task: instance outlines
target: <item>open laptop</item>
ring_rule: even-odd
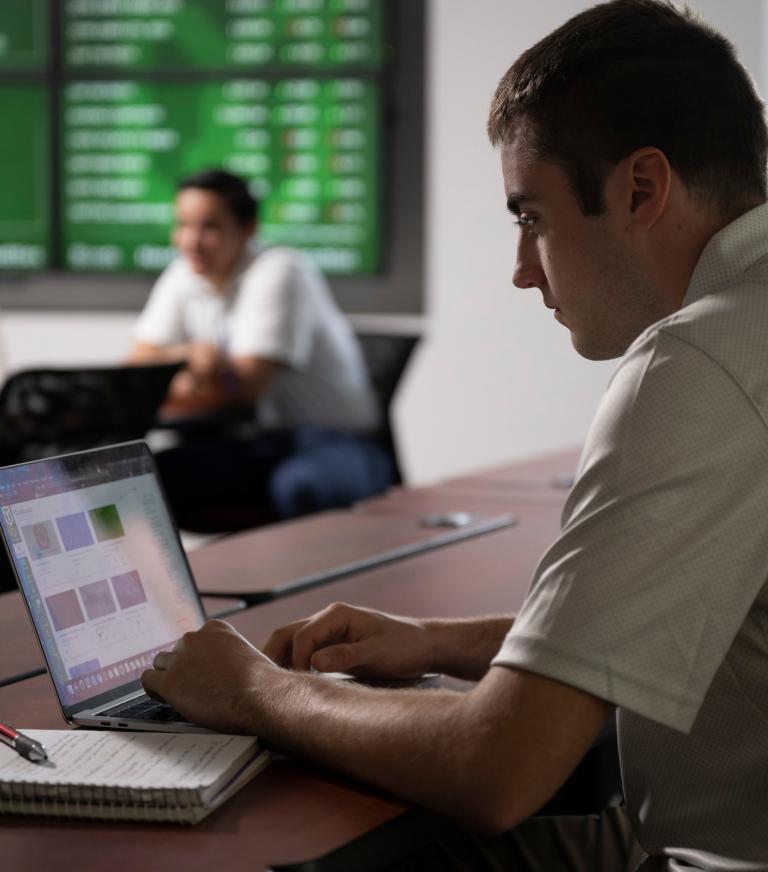
[[[66,720],[78,725],[137,730],[204,731],[201,727],[188,723],[171,708],[146,696],[139,679],[159,651],[169,650],[186,631],[198,629],[206,618],[179,536],[161,487],[150,450],[144,442],[137,441],[0,468],[0,531]]]

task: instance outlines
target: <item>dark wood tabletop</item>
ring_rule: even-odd
[[[398,515],[402,517],[412,517],[423,521],[431,516],[449,516],[456,513],[464,513],[480,518],[501,512],[515,515],[521,508],[530,504],[541,504],[563,507],[569,491],[559,488],[545,488],[485,487],[481,485],[442,484],[415,488],[395,487],[381,495],[355,503],[354,511],[369,514]]]
[[[278,599],[241,612],[226,619],[257,646],[263,645],[272,631],[278,627],[307,616],[334,602],[340,601],[386,611],[423,617],[432,616],[455,617],[512,612],[520,608],[540,558],[556,536],[559,529],[559,508],[547,505],[531,505],[516,525],[452,547],[422,554],[305,591],[295,596]]]
[[[567,491],[571,488],[582,449],[573,448],[544,456],[497,466],[472,474],[455,477],[441,483],[443,487],[465,490],[480,490],[485,491],[512,490],[537,492],[555,490]]]
[[[513,521],[503,510],[494,508],[477,514],[471,523],[459,529],[434,528],[422,525],[419,518],[407,513],[380,516],[344,510],[331,511],[226,537],[194,551],[188,557],[201,594],[243,597],[252,603],[296,592],[380,564],[407,557],[416,552],[445,546],[478,535],[488,535],[488,530],[510,525]]]

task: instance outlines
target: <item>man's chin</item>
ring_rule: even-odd
[[[574,348],[579,355],[584,358],[593,361],[598,361],[615,359],[621,357],[626,349],[613,348],[603,347],[585,340],[571,332],[571,341]]]
[[[203,275],[207,274],[208,270],[208,266],[206,263],[199,260],[193,259],[187,256],[187,262],[194,273],[198,274]]]

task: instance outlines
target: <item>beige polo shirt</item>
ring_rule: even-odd
[[[768,396],[768,205],[749,211],[710,240],[694,272],[682,310],[649,328],[628,350],[615,372],[589,433],[575,485],[563,512],[562,535],[542,559],[523,609],[494,661],[553,677],[618,705],[619,743],[627,804],[638,838],[648,853],[670,857],[669,869],[768,870]]]

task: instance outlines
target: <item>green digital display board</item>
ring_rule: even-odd
[[[21,82],[13,84],[0,83],[0,115],[5,121],[3,134],[0,140],[0,269],[18,271],[43,269],[50,265],[50,229],[49,206],[50,201],[47,92],[43,84]]]
[[[244,177],[261,203],[260,239],[267,244],[284,244],[306,250],[326,272],[343,275],[374,274],[381,268],[381,150],[385,57],[385,0],[0,0],[0,110],[6,122],[0,144],[4,185],[0,189],[0,271],[55,269],[92,272],[159,272],[175,255],[170,246],[175,191],[180,178],[206,168],[222,167]]]
[[[48,61],[49,23],[47,0],[0,0],[0,70],[9,69],[22,70],[43,69]]]
[[[80,70],[94,67],[120,69],[206,69],[296,66],[329,67],[344,65],[378,65],[381,61],[381,11],[379,0],[195,0],[68,0],[64,7],[64,62],[70,69]]]
[[[353,273],[374,271],[378,263],[378,174],[379,112],[377,88],[369,79],[349,78],[268,80],[258,79],[209,80],[193,83],[126,80],[70,82],[64,89],[62,121],[63,236],[66,267],[79,270],[158,270],[174,256],[169,244],[175,188],[179,178],[205,167],[222,166],[245,178],[262,202],[260,229],[261,241],[303,247],[329,272]]]

